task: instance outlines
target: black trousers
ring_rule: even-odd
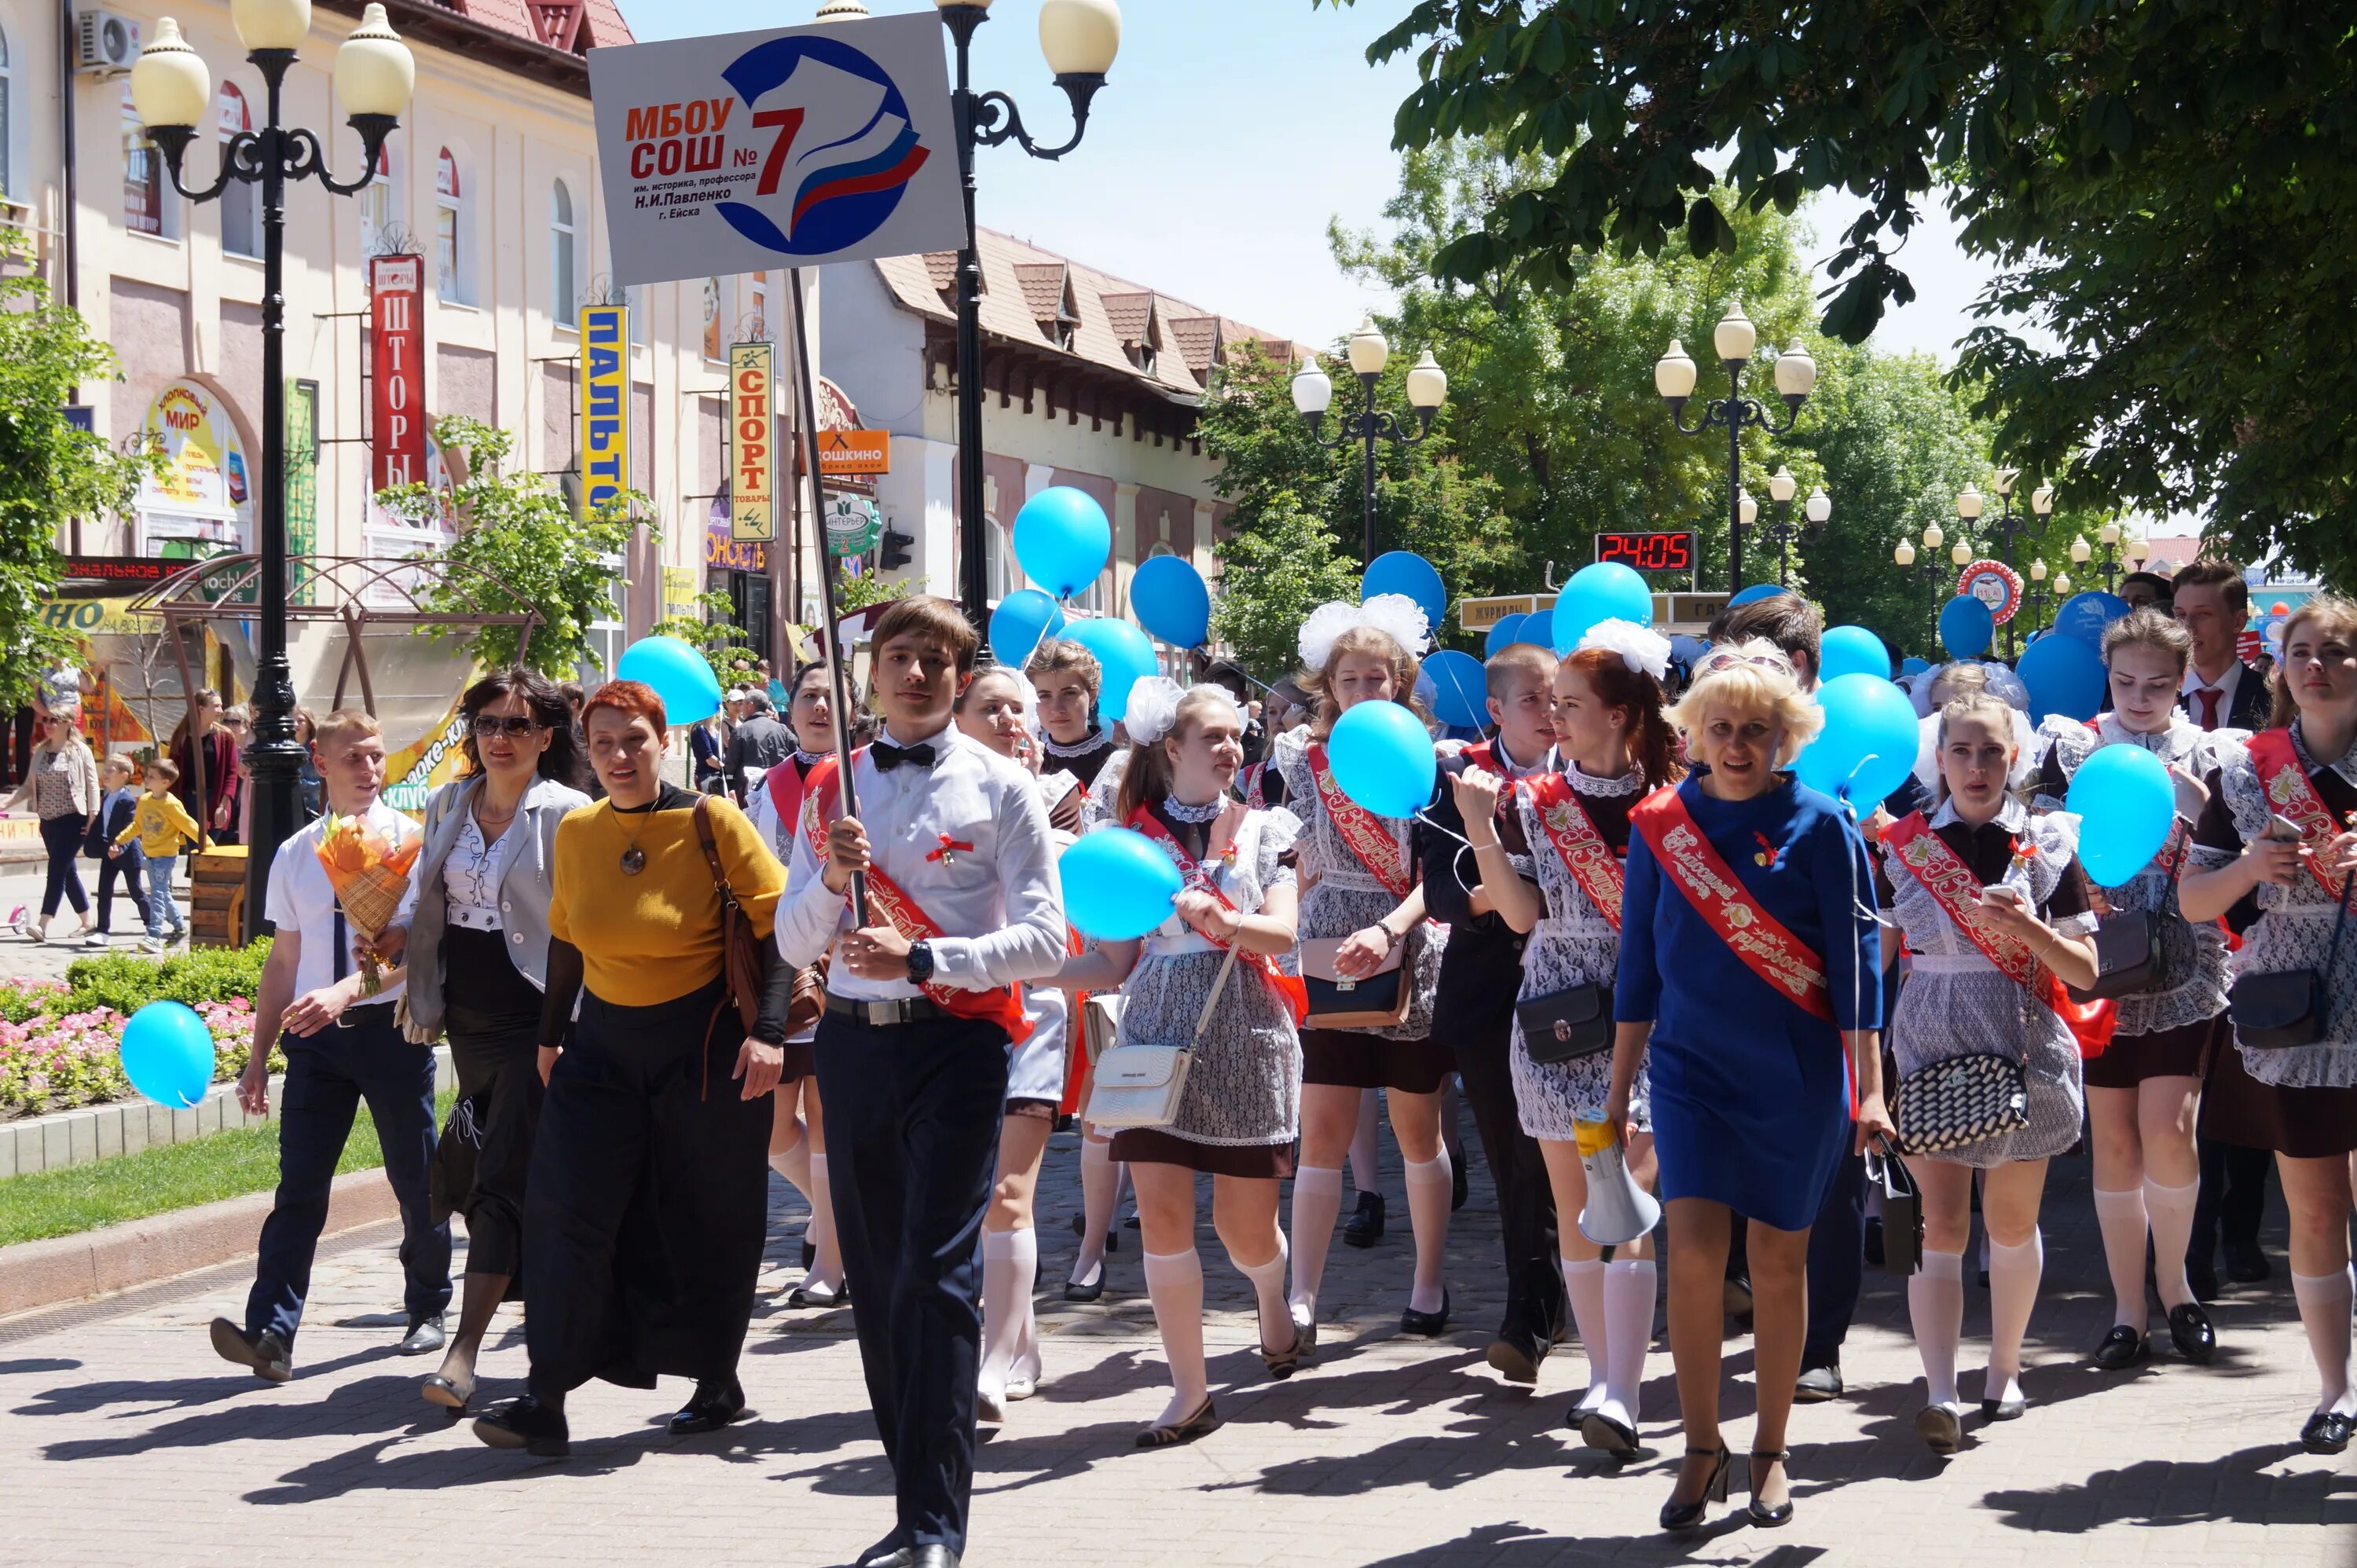
[[[829,1011],[819,1023],[813,1046],[824,1111],[834,1213],[872,1410],[895,1477],[899,1529],[909,1545],[942,1543],[963,1554],[973,1476],[979,1348],[982,1219],[993,1186],[1008,1070],[1007,1036],[990,1023],[948,1018],[877,1027]]]
[[[273,1208],[261,1231],[256,1275],[245,1313],[248,1333],[273,1331],[291,1347],[301,1317],[317,1241],[328,1213],[330,1187],[360,1103],[365,1099],[374,1122],[404,1229],[399,1254],[405,1276],[404,1308],[412,1322],[441,1314],[450,1299],[450,1227],[432,1216],[428,1173],[435,1147],[435,1058],[432,1049],[411,1044],[393,1023],[394,1005],[382,1003],[347,1010],[352,1027],[330,1026],[309,1037],[282,1036],[288,1067],[279,1102],[280,1176]]]
[[[2268,1150],[2248,1148],[2204,1136],[2199,1139],[2200,1185],[2189,1249],[2189,1264],[2209,1263],[2212,1268],[2220,1240],[2256,1248],[2275,1157]]]
[[[1812,1228],[1807,1258],[1807,1326],[1803,1353],[1803,1369],[1836,1366],[1863,1287],[1866,1180],[1864,1156],[1846,1153],[1837,1164]]]
[[[1496,1188],[1506,1278],[1506,1303],[1502,1327],[1526,1326],[1544,1343],[1562,1323],[1566,1305],[1558,1262],[1558,1222],[1544,1157],[1537,1142],[1522,1131],[1511,1069],[1512,1007],[1480,1017],[1451,1035],[1465,1101],[1469,1105]]]

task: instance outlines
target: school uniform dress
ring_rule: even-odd
[[[835,955],[814,1045],[824,1100],[834,1208],[872,1412],[895,1477],[900,1541],[963,1550],[972,1479],[979,1352],[982,1219],[994,1182],[1011,1044],[1028,1030],[1017,988],[1060,970],[1068,939],[1046,813],[1029,773],[950,726],[918,743],[887,735],[851,758],[857,811],[878,876],[870,879],[870,918],[882,921],[898,907],[906,930],[931,928],[931,980],[861,978]],[[821,775],[791,869],[791,894],[780,907],[777,941],[788,965],[813,964],[853,928],[849,895],[826,888],[818,845],[841,809],[840,789]]]
[[[1900,926],[1910,957],[1910,974],[1896,1004],[1889,1038],[1900,1082],[1941,1062],[1969,1055],[1997,1055],[2018,1062],[2023,1069],[2027,1124],[1996,1136],[1936,1154],[1938,1160],[1982,1168],[2060,1155],[2079,1141],[2085,1112],[2081,1047],[2067,1023],[1983,954],[1918,879],[1902,866],[1878,872],[1879,901]],[[1975,828],[1957,818],[1953,801],[1943,802],[1928,821],[1929,832],[1961,860],[1982,886],[2012,886],[2064,938],[2084,937],[2095,929],[2083,872],[2076,861],[2079,819],[2065,812],[2036,816],[2009,797],[1996,818]]]
[[[1615,1019],[1653,1024],[1647,1065],[1662,1197],[1706,1198],[1779,1230],[1808,1229],[1851,1138],[1852,1088],[1842,1031],[1878,1028],[1881,1012],[1880,950],[1876,922],[1859,916],[1873,886],[1863,841],[1836,801],[1784,778],[1760,796],[1740,801],[1713,800],[1691,776],[1674,790],[1698,831],[1756,904],[1823,961],[1830,1020],[1818,1016],[1750,968],[1668,877],[1641,832],[1629,841]]]
[[[1302,1034],[1305,1083],[1360,1088],[1384,1088],[1419,1094],[1437,1092],[1455,1064],[1447,1043],[1431,1038],[1447,929],[1426,920],[1405,933],[1399,970],[1411,995],[1408,1012],[1401,1026],[1359,1032],[1306,1026]],[[1311,881],[1300,902],[1300,939],[1340,939],[1374,925],[1395,909],[1402,898],[1356,854],[1325,804],[1311,760],[1309,729],[1305,725],[1276,738],[1273,765],[1284,778],[1289,808],[1305,825],[1297,843],[1298,865]],[[1411,851],[1412,819],[1370,817],[1383,839],[1402,880],[1412,882],[1418,868]]]
[[[1109,726],[1099,725],[1081,741],[1068,746],[1046,736],[1040,744],[1047,761],[1046,771],[1072,774],[1083,789],[1092,789],[1111,760],[1125,752]]]
[[[2087,1086],[2132,1090],[2150,1077],[2201,1077],[2214,1055],[2231,1047],[2231,1026],[2226,1017],[2230,959],[2224,932],[2215,921],[2190,923],[2178,911],[2173,892],[2190,849],[2191,824],[2179,823],[2154,859],[2126,882],[2104,895],[2118,914],[2158,914],[2164,987],[2118,998],[2116,1031],[2105,1050],[2083,1064]],[[2107,712],[2092,725],[2058,718],[2047,721],[2051,742],[2040,767],[2034,805],[2051,811],[2063,809],[2070,781],[2088,757],[2107,745],[2138,745],[2166,763],[2202,779],[2217,768],[2222,746],[2243,738],[2240,731],[2205,731],[2179,714],[2169,730],[2154,736],[2128,730]]]

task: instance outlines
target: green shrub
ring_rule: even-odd
[[[112,953],[76,960],[68,968],[66,979],[70,993],[64,1011],[80,1012],[103,1006],[127,1016],[150,1001],[167,998],[193,1005],[202,1003],[223,1003],[238,997],[250,1003],[257,996],[262,969],[270,950],[270,939],[262,938],[242,949],[197,949],[158,960],[133,953]],[[5,1015],[8,999],[0,994],[0,1015]]]

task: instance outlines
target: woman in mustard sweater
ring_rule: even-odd
[[[606,800],[568,814],[555,836],[542,1060],[549,1079],[527,1187],[522,1259],[533,1294],[526,1326],[531,1366],[527,1394],[492,1406],[473,1428],[485,1444],[554,1456],[569,1452],[565,1396],[592,1378],[647,1388],[662,1374],[693,1377],[695,1393],[669,1423],[675,1435],[717,1429],[744,1412],[736,1366],[749,1319],[767,1219],[767,1149],[793,975],[768,940],[785,871],[734,804],[663,783],[666,718],[661,700],[642,683],[618,681],[602,687],[582,709],[583,730]],[[748,1037],[725,974],[721,896],[698,829],[701,817],[732,893],[763,940],[760,1015]]]

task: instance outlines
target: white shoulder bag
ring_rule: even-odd
[[[1107,1129],[1168,1127],[1177,1119],[1195,1047],[1200,1041],[1236,961],[1237,947],[1232,943],[1199,1018],[1192,1039],[1186,1045],[1125,1044],[1105,1051],[1094,1061],[1092,1091],[1083,1116],[1087,1122]]]

